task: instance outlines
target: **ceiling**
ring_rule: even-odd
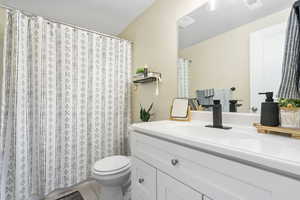
[[[124,29],[149,7],[150,7],[155,0],[0,0],[0,3],[23,10],[38,15],[51,18],[56,20],[86,28],[108,34],[117,35],[121,33]]]
[[[180,49],[188,47],[218,35],[225,32],[256,20],[287,8],[291,7],[295,0],[261,0],[262,4],[262,7],[252,10],[247,7],[244,0],[216,0],[216,10],[210,12],[207,4],[197,9],[191,13],[186,15],[193,18],[195,22],[189,26],[188,26],[183,29],[179,27],[179,47]]]

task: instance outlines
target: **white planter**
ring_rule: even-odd
[[[280,111],[281,126],[287,128],[300,128],[300,108],[290,108],[292,109],[286,108],[281,108]]]

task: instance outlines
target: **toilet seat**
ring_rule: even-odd
[[[108,157],[96,162],[92,169],[92,176],[101,186],[101,190],[100,199],[105,200],[123,200],[123,188],[125,184],[130,184],[131,166],[131,162],[129,157],[121,156],[111,156],[113,157]]]
[[[93,173],[97,175],[109,175],[118,174],[123,172],[127,170],[131,167],[129,158],[128,158],[124,156],[111,156],[113,157],[108,157],[96,162],[93,167]]]

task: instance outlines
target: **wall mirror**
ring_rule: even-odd
[[[265,96],[259,96],[258,93],[263,92],[272,91],[276,94],[281,81],[282,71],[282,66],[286,34],[286,29],[289,16],[294,0],[208,0],[208,2],[182,18],[178,22],[179,39],[178,66],[178,97],[192,98],[202,105],[202,109],[207,110],[206,105],[210,105],[214,99],[220,99],[222,103],[224,112],[259,112],[261,103],[265,100]]]

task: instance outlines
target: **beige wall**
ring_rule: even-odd
[[[289,9],[287,9],[256,21],[225,33],[180,51],[179,53],[181,57],[191,59],[192,61],[190,68],[191,77],[190,88],[190,95],[195,96],[196,89],[219,88],[230,88],[234,85],[236,87],[235,98],[242,99],[244,106],[238,111],[245,112],[249,112],[250,102],[250,91],[249,58],[249,34],[263,28],[288,21]]]
[[[3,62],[3,48],[4,36],[5,22],[6,24],[5,17],[5,9],[1,8],[0,9],[0,90],[1,88],[2,78]]]
[[[160,120],[168,118],[170,106],[173,98],[177,96],[177,65],[176,67],[178,53],[177,44],[177,27],[176,23],[179,18],[187,14],[202,4],[206,0],[156,0],[156,2],[142,15],[135,21],[127,27],[127,28],[120,36],[134,42],[133,58],[134,62],[133,73],[137,67],[148,64],[151,69],[162,73],[163,82],[160,87],[160,94],[157,98],[155,95],[155,84],[147,84],[139,85],[137,89],[132,91],[132,108],[133,120],[136,121],[139,119],[139,104],[148,105],[154,102],[155,112],[154,120]]]

